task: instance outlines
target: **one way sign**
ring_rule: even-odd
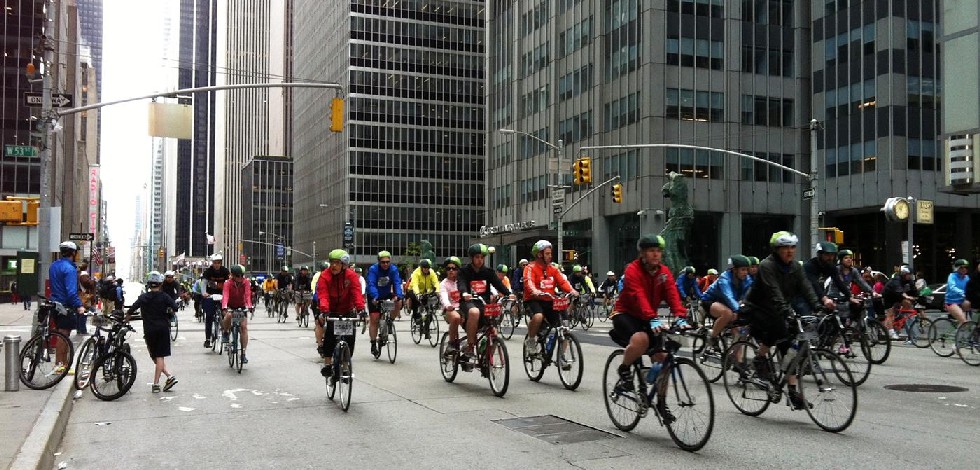
[[[73,102],[73,95],[69,94],[53,93],[52,96],[52,106],[57,108],[74,107]],[[25,95],[25,106],[43,106],[43,97],[42,93],[32,92],[27,92]]]

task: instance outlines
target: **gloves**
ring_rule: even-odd
[[[649,321],[649,325],[651,330],[655,330],[654,331],[658,329],[663,328],[663,326],[661,322],[658,318],[654,318]]]

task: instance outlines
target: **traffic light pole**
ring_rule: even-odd
[[[618,174],[591,189],[567,207],[566,207],[556,216],[557,220],[557,227],[558,233],[557,240],[558,252],[560,255],[564,253],[563,248],[563,218],[569,211],[596,191],[605,186],[621,178]]]

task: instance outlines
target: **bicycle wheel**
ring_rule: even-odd
[[[879,365],[884,363],[888,359],[892,347],[891,340],[884,326],[878,320],[868,320],[864,329],[863,335],[868,348],[868,360],[873,364]]]
[[[220,324],[217,317],[217,312],[215,318],[212,324],[212,341],[211,346],[212,352],[217,352],[221,355],[221,348],[220,343],[221,337]]]
[[[227,356],[228,362],[229,367],[234,369],[236,366],[236,361],[238,357],[238,332],[233,328],[229,342],[225,347],[227,352]]]
[[[391,319],[386,320],[388,331],[386,345],[387,355],[390,363],[394,364],[396,360],[398,347],[397,338],[397,334]]]
[[[339,358],[342,357],[341,350],[341,344],[338,343],[334,349],[332,357],[331,374],[326,377],[324,377],[326,390],[328,399],[333,400],[337,390],[337,382],[332,380],[332,375],[337,374],[337,366],[339,363]]]
[[[48,339],[38,335],[33,336],[26,344],[20,353],[20,381],[29,388],[37,390],[47,389],[57,384],[68,374],[74,354],[74,344],[63,334],[56,331],[49,331]],[[56,351],[61,348],[66,351],[67,362],[63,364],[58,364]]]
[[[719,337],[718,349],[713,353],[709,354],[705,352],[706,336],[711,334],[706,330],[701,334],[692,337],[692,359],[699,367],[710,383],[714,383],[721,379],[724,372],[722,356],[727,349],[728,341],[727,337],[723,336]]]
[[[929,329],[929,345],[933,352],[941,357],[951,357],[955,352],[955,336],[956,326],[949,318],[940,318],[933,321]]]
[[[170,325],[170,337],[172,341],[176,341],[178,335],[179,325],[178,319],[176,313],[174,313],[171,318]]]
[[[238,352],[238,357],[236,367],[238,375],[239,373],[240,375],[244,365],[245,350],[241,347]]]
[[[868,345],[860,331],[854,325],[846,328],[837,337],[832,345],[833,349],[838,355],[847,365],[856,386],[863,384],[869,377],[872,365],[868,358],[870,354]],[[847,377],[841,376],[840,380],[847,380]],[[844,383],[849,385],[852,383],[844,381]]]
[[[910,332],[915,334],[913,341],[915,346],[918,348],[925,348],[929,347],[929,334],[932,324],[932,320],[925,318],[918,318],[909,321],[913,323],[908,327]]]
[[[450,339],[449,338],[448,332],[443,334],[439,344],[439,355],[440,369],[443,377],[446,382],[453,382],[458,372],[458,361],[457,363],[458,352],[447,353]]]
[[[98,354],[96,338],[94,336],[87,339],[82,345],[78,356],[75,363],[74,385],[77,390],[83,390],[88,386],[91,373],[93,366]]]
[[[516,323],[517,321],[512,311],[508,309],[509,310],[503,312],[500,318],[500,324],[498,329],[502,337],[506,340],[511,339],[516,328]]]
[[[276,302],[273,300],[266,300],[264,305],[267,312],[267,316],[268,318],[272,318],[276,309]]]
[[[509,385],[509,364],[506,346],[501,338],[493,338],[491,342],[487,345],[486,358],[486,367],[489,369],[487,375],[490,386],[495,396],[499,397],[503,397],[507,390]]]
[[[621,387],[618,368],[622,361],[624,350],[618,349],[611,353],[607,359],[603,376],[603,395],[607,413],[613,423],[618,429],[628,432],[634,429],[648,408],[646,396],[643,390],[644,380],[639,367],[635,364],[631,366],[632,370],[634,386],[633,390],[627,390]],[[641,389],[638,393],[637,386]]]
[[[574,390],[580,385],[583,374],[584,366],[582,355],[581,345],[575,336],[568,332],[564,340],[558,341],[556,355],[557,353],[556,362],[560,379],[562,383],[567,390]]]
[[[955,341],[957,354],[966,364],[973,366],[980,366],[980,330],[977,325],[977,321],[968,321],[963,324],[957,329]]]
[[[693,360],[682,357],[674,357],[674,363],[660,373],[667,374],[664,379],[658,380],[658,384],[666,379],[665,388],[657,397],[675,417],[674,421],[666,425],[668,432],[672,439],[681,449],[692,452],[701,449],[710,438],[714,423],[714,402],[711,387],[706,376]]]
[[[596,312],[601,314],[599,317],[599,321],[602,322],[606,322],[608,319],[609,314],[611,313],[612,308],[613,307],[605,302],[603,302],[603,307],[601,312]]]
[[[540,380],[546,367],[544,360],[545,350],[545,342],[540,334],[537,336],[537,343],[539,352],[532,355],[525,344],[522,340],[522,358],[525,372],[530,380],[536,382]]]
[[[346,412],[350,406],[351,394],[353,382],[353,375],[350,349],[346,343],[342,343],[339,356],[340,360],[338,371],[338,384],[340,399],[341,409]]]
[[[102,401],[111,401],[117,399],[127,393],[135,382],[137,373],[137,365],[135,359],[129,354],[118,350],[110,354],[100,357],[96,362],[92,372],[90,383],[93,394]]]
[[[857,411],[857,386],[845,362],[833,352],[821,349],[811,351],[797,367],[797,372],[806,372],[798,375],[799,381],[799,390],[804,399],[811,404],[805,410],[813,422],[823,429],[830,432],[841,432],[852,423]]]
[[[582,319],[581,324],[584,331],[588,331],[594,324],[595,310],[595,305],[589,305],[584,308],[584,316]]]
[[[415,344],[420,344],[422,339],[422,335],[421,318],[417,319],[414,317],[412,317],[410,322],[411,338]]]
[[[736,341],[724,352],[723,376],[726,393],[735,407],[742,413],[749,416],[757,416],[763,413],[768,407],[770,403],[768,389],[771,385],[769,381],[758,377],[757,372],[753,364],[758,352],[757,346],[747,341]]]
[[[440,331],[440,323],[438,319],[438,315],[434,312],[429,312],[429,318],[430,318],[428,334],[428,340],[431,347],[435,348],[439,344],[438,340]]]

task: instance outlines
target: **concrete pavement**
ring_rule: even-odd
[[[976,462],[969,451],[980,443],[975,431],[980,423],[980,371],[954,358],[939,358],[930,351],[895,345],[888,363],[873,368],[868,382],[859,388],[859,410],[854,424],[840,435],[820,431],[805,414],[777,404],[756,419],[736,412],[721,385],[713,385],[716,419],[711,441],[695,455],[679,450],[651,416],[630,433],[618,432],[606,416],[601,389],[602,368],[611,348],[605,333],[611,325],[604,323],[581,335],[586,363],[583,383],[575,393],[563,389],[553,368],[547,370],[540,384],[528,381],[519,358],[521,346],[519,335],[507,342],[511,359],[510,388],[503,399],[493,397],[486,380],[477,373],[460,373],[455,383],[445,383],[439,372],[436,350],[410,342],[407,320],[399,322],[399,355],[395,365],[369,357],[366,336],[359,336],[354,357],[355,379],[351,409],[347,414],[326,398],[323,379],[319,376],[312,331],[266,318],[261,306],[251,326],[250,362],[240,376],[228,368],[226,358],[202,349],[203,329],[185,310],[170,366],[181,382],[169,393],[151,394],[148,385],[153,370],[138,335],[132,335],[140,375],[131,393],[114,402],[101,402],[88,393],[74,405],[57,460],[72,468],[315,468],[332,467],[381,468],[485,466],[497,468],[716,468],[723,467],[788,468],[922,467],[974,468]],[[599,439],[567,444],[553,444],[555,435],[531,436],[521,422],[502,420],[550,415],[586,426],[582,433]],[[907,393],[884,388],[900,384],[936,384],[961,386],[969,390],[956,393]]]

